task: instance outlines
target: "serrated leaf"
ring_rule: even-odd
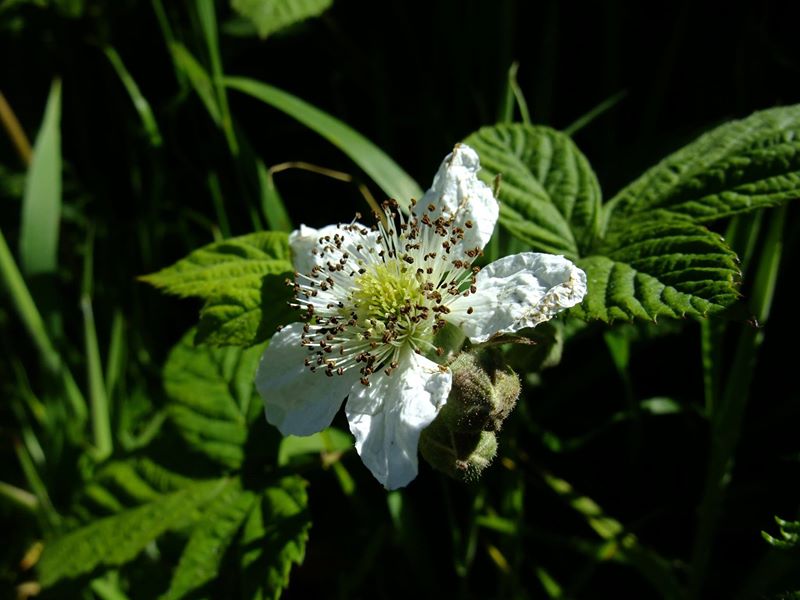
[[[758,112],[745,119],[727,123],[711,131],[659,163],[621,191],[607,204],[606,211],[612,226],[631,215],[659,209],[700,222],[707,222],[773,205],[800,197],[800,104]]]
[[[37,566],[39,581],[43,587],[48,587],[63,579],[77,577],[91,572],[99,566],[112,567],[122,565],[132,560],[152,541],[168,530],[179,527],[198,514],[198,510],[215,496],[229,482],[225,478],[208,481],[195,482],[184,489],[165,495],[159,496],[151,502],[96,521],[48,542]]]
[[[295,436],[291,435],[283,437],[280,443],[278,454],[278,466],[284,466],[289,465],[295,460],[310,454],[320,455],[324,452],[344,452],[353,449],[353,439],[350,434],[331,426],[325,430],[309,436]]]
[[[597,255],[578,260],[579,266],[585,270],[588,278],[588,293],[582,304],[570,310],[572,315],[588,320],[617,321],[654,320],[660,317],[704,316],[723,309],[735,301],[738,296],[736,289],[739,273],[736,256],[717,235],[686,220],[666,220],[655,217],[629,221],[625,226],[610,232]]]
[[[283,589],[287,586],[292,565],[302,563],[311,523],[307,508],[306,482],[297,476],[290,476],[282,479],[275,485],[265,490],[262,500],[250,514],[245,524],[240,541],[242,574],[242,597],[250,599],[279,598]]]
[[[195,251],[173,265],[153,274],[142,276],[142,280],[175,295],[186,297],[192,296],[205,299],[206,303],[201,311],[197,341],[218,345],[252,345],[265,340],[271,336],[277,326],[293,320],[293,313],[287,304],[291,297],[291,291],[285,284],[286,279],[293,276],[287,233],[282,232],[259,232],[208,245]]]
[[[246,349],[231,347],[220,349],[193,345],[194,332],[190,331],[171,351],[164,368],[163,376],[165,389],[169,398],[168,413],[184,440],[194,449],[228,468],[238,468],[244,460],[244,445],[247,440],[249,422],[260,413],[261,404],[254,390],[254,376],[264,346],[258,346]]]
[[[252,22],[260,38],[264,39],[270,35],[287,27],[312,17],[318,16],[331,6],[333,0],[232,0],[231,5],[234,10]]]
[[[500,175],[499,199],[501,203],[500,224],[535,250],[575,257],[579,256],[591,246],[598,231],[599,224],[601,191],[596,177],[587,160],[568,136],[549,128],[515,123],[482,128],[465,139],[465,143],[473,147],[480,156],[482,168],[481,177],[489,181]]]
[[[242,489],[237,485],[231,485],[218,495],[208,506],[204,513],[202,521],[194,528],[172,577],[168,591],[162,596],[162,600],[174,600],[182,598],[191,592],[202,587],[216,578],[226,551],[256,501],[258,497],[255,493]]]

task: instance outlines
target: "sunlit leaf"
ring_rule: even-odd
[[[570,311],[573,315],[590,320],[597,319],[607,322],[641,319],[652,320],[663,317],[703,316],[724,309],[736,300],[739,271],[735,255],[716,234],[686,220],[672,220],[653,217],[629,221],[618,230],[611,231],[596,255],[580,259],[577,263],[587,272],[588,292],[582,304]]]
[[[229,468],[238,468],[244,459],[244,445],[247,440],[250,421],[261,413],[261,402],[254,390],[255,371],[263,348],[258,346],[247,349],[233,347],[219,349],[206,346],[194,346],[193,341],[194,334],[190,331],[171,352],[164,367],[164,385],[170,401],[168,411],[179,432],[190,446],[211,459]]]
[[[198,516],[198,510],[229,484],[228,479],[194,482],[185,488],[156,498],[152,501],[109,517],[94,521],[85,526],[46,543],[44,552],[38,564],[39,582],[46,588],[65,578],[72,578],[89,573],[99,566],[109,567],[122,565],[132,560],[152,541],[168,530],[185,524]]]
[[[276,326],[292,321],[295,313],[286,305],[292,294],[285,282],[293,277],[293,268],[290,260],[287,234],[282,232],[260,232],[208,245],[195,251],[173,265],[141,279],[170,293],[184,297],[191,296],[202,298],[207,302],[202,309],[197,341],[218,345],[251,345],[268,339],[274,332]]]
[[[694,142],[668,157],[621,191],[607,205],[608,220],[612,226],[618,226],[631,215],[659,209],[672,214],[689,217],[697,222],[707,222],[773,205],[800,197],[800,104],[757,112],[745,119],[727,123],[702,136]]]
[[[587,160],[568,136],[549,128],[515,123],[482,128],[465,139],[465,143],[473,147],[479,153],[483,169],[481,175],[488,183],[500,175],[499,199],[501,203],[500,224],[535,250],[565,255],[573,258],[584,253],[592,244],[598,231],[601,194],[597,179]]]
[[[274,33],[291,25],[321,14],[331,6],[333,0],[231,0],[231,5],[233,9],[253,23],[259,36],[263,39]]]

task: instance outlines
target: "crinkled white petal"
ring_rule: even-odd
[[[276,333],[262,355],[256,375],[256,387],[265,404],[265,411],[268,422],[276,426],[283,435],[310,435],[328,427],[354,382],[359,379],[358,370],[352,369],[340,376],[327,377],[322,369],[312,372],[303,363],[308,354],[307,350],[300,345],[303,323],[293,323]]]
[[[327,262],[332,259],[337,260],[343,251],[355,255],[371,250],[376,253],[379,249],[377,240],[380,234],[373,232],[362,235],[349,229],[347,225],[337,225],[333,224],[319,229],[301,225],[299,230],[294,230],[289,237],[289,243],[292,253],[292,260],[295,271],[302,274],[309,274],[315,266],[325,267]],[[342,236],[343,241],[340,251],[334,252],[338,256],[324,255],[319,251],[322,247],[319,240],[326,236],[334,237],[336,235]],[[355,250],[359,244],[368,247],[360,251]]]
[[[421,431],[430,424],[446,401],[452,385],[452,374],[448,371],[442,371],[437,364],[409,350],[401,359],[399,368],[389,376],[382,372],[371,377],[369,387],[355,382],[346,405],[346,412],[351,431],[355,437],[356,448],[364,463],[381,483],[389,490],[405,486],[416,477],[418,469],[417,449]]]
[[[459,297],[450,304],[451,313],[446,316],[447,320],[461,328],[473,343],[481,343],[498,333],[510,333],[526,327],[533,327],[552,318],[560,311],[578,304],[586,294],[586,274],[563,256],[528,252],[505,257],[490,264],[478,273],[476,283],[477,293]],[[471,314],[467,311],[472,308]]]
[[[432,186],[411,211],[420,219],[432,203],[437,208],[433,216],[454,217],[455,224],[464,230],[464,238],[459,244],[462,250],[483,249],[491,237],[499,215],[499,205],[491,189],[477,177],[480,167],[478,154],[469,146],[459,143],[444,160],[434,178]],[[472,227],[466,226],[469,221]]]

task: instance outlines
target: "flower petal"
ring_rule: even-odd
[[[309,435],[328,427],[346,395],[359,376],[357,369],[352,369],[339,376],[327,377],[322,369],[312,372],[303,364],[308,352],[301,344],[302,323],[293,323],[276,333],[262,355],[256,375],[256,387],[265,404],[265,411],[268,422],[276,426],[283,435]]]
[[[380,250],[378,243],[379,233],[371,231],[367,228],[358,224],[334,224],[318,229],[301,225],[299,230],[293,231],[289,237],[289,243],[292,253],[292,260],[295,271],[302,274],[309,274],[315,266],[325,267],[327,263],[338,261],[345,252],[357,258],[364,257],[367,252],[375,254]],[[341,245],[325,244],[320,242],[321,238],[328,236],[332,241],[336,235],[341,236]],[[357,249],[359,245],[363,246],[361,250]]]
[[[389,377],[382,372],[371,377],[370,386],[363,386],[360,382],[354,385],[346,405],[346,413],[356,441],[356,448],[363,461],[377,479],[388,489],[403,487],[416,477],[418,468],[417,448],[421,431],[430,424],[446,401],[452,384],[452,374],[448,371],[442,371],[439,365],[409,350],[400,361],[400,366]]]
[[[505,257],[488,265],[478,273],[476,283],[477,293],[459,297],[449,305],[451,313],[445,316],[448,321],[461,328],[473,343],[482,343],[497,333],[510,333],[526,327],[533,327],[552,318],[560,311],[580,303],[586,293],[586,274],[563,256],[528,252]]]
[[[482,249],[492,236],[499,213],[499,205],[491,189],[476,176],[481,167],[478,155],[469,145],[457,144],[451,153],[446,156],[434,178],[432,186],[412,209],[412,214],[421,219],[431,205],[435,206],[434,217],[439,216],[439,210],[446,218],[454,217],[455,225],[464,230],[464,238],[458,245],[462,252],[476,248]]]

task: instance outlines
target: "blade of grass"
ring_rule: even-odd
[[[33,156],[26,178],[25,191],[23,198],[20,233],[20,262],[24,273],[29,276],[41,273],[55,273],[57,266],[57,258],[61,204],[61,168],[60,123],[61,85],[59,80],[55,80],[51,87],[42,123],[34,145]]]
[[[579,131],[588,125],[597,118],[618,104],[623,99],[627,96],[627,90],[621,90],[604,100],[596,106],[578,118],[563,130],[565,134],[572,136]]]
[[[266,168],[264,164],[260,159],[256,159],[256,166],[260,188],[261,201],[262,211],[267,224],[268,228],[275,231],[283,231],[290,232],[293,230],[293,226],[281,196],[275,185],[271,171]]]
[[[57,526],[61,518],[55,510],[51,501],[46,487],[36,467],[26,449],[18,440],[14,440],[14,447],[21,469],[28,485],[37,499],[40,510],[40,514],[44,520],[44,524],[49,527]]]
[[[635,535],[626,531],[622,524],[604,513],[603,509],[592,499],[576,493],[570,483],[541,470],[540,474],[547,485],[576,511],[584,517],[587,523],[606,543],[598,556],[599,560],[615,560],[634,567],[664,598],[675,600],[684,599],[684,593],[673,573],[669,562],[655,552],[640,545]]]
[[[222,111],[218,104],[211,78],[203,67],[180,42],[171,42],[170,49],[175,63],[188,78],[193,88],[204,105],[212,119],[218,126],[222,127]]]
[[[530,116],[527,103],[517,80],[517,74],[519,66],[518,62],[514,62],[509,69],[508,78],[508,83],[517,105],[522,122],[527,125],[531,124]]]
[[[777,280],[783,244],[783,232],[787,206],[774,210],[762,247],[749,305],[756,322],[756,326],[746,326],[740,335],[727,381],[719,404],[711,417],[711,449],[704,492],[698,511],[698,525],[693,552],[689,591],[689,598],[698,598],[702,596],[704,577],[709,563],[715,528],[726,489],[729,482],[734,453],[740,437],[742,423],[759,349],[764,339],[764,325],[768,319]]]
[[[125,66],[120,56],[114,48],[110,46],[105,46],[103,50],[127,91],[135,109],[138,114],[149,140],[151,145],[158,148],[162,143],[162,139],[159,128],[152,110],[149,103],[141,92],[137,84]]]
[[[124,368],[125,328],[125,321],[121,310],[117,309],[114,313],[112,320],[112,325],[104,377],[106,385],[106,394],[109,399],[114,397],[114,393]]]
[[[0,497],[12,504],[29,512],[36,513],[39,508],[39,502],[36,496],[25,490],[2,481],[0,481]]]
[[[103,377],[102,367],[91,299],[93,274],[93,234],[90,233],[84,260],[84,272],[83,289],[80,303],[84,322],[84,330],[85,354],[87,365],[87,376],[95,451],[95,457],[99,462],[111,455],[113,448],[108,398]]]
[[[350,158],[390,197],[407,207],[411,198],[419,199],[422,195],[422,191],[418,184],[385,153],[365,137],[337,119],[304,101],[280,89],[253,79],[241,77],[225,77],[224,82],[227,87],[251,96],[285,113],[319,134],[343,151]]]
[[[171,27],[161,0],[152,0],[152,6],[166,45],[171,57],[177,80],[182,89],[186,86],[186,75],[172,52],[172,46],[176,41]]]
[[[219,47],[218,30],[213,0],[197,0],[196,5],[199,18],[204,35],[211,63],[211,75],[221,116],[220,124],[224,132],[231,152],[234,156],[238,155],[239,151],[227,98],[227,94],[223,78],[223,71],[220,51]]]
[[[75,426],[79,427],[87,419],[87,410],[85,401],[70,372],[62,363],[60,356],[48,335],[42,318],[6,243],[4,236],[0,230],[0,277],[9,293],[13,304],[30,337],[40,354],[48,370],[61,379],[67,399],[72,409],[76,421]]]
[[[231,231],[226,211],[224,205],[224,200],[218,176],[215,172],[211,171],[208,176],[208,183],[213,203],[219,229],[223,239],[231,238]]]

